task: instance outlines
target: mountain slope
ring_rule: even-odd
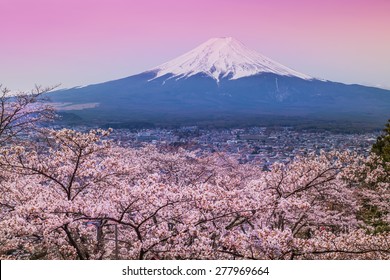
[[[365,128],[381,128],[386,119],[390,117],[390,91],[381,89],[357,85],[350,85],[315,79],[309,76],[295,71],[246,48],[243,44],[231,38],[218,38],[210,40],[191,51],[171,61],[140,74],[117,80],[89,86],[53,92],[49,95],[66,121],[82,124],[129,126],[133,123],[149,123],[160,126],[193,124],[202,125],[232,125],[236,126],[257,125],[286,125],[333,126]]]

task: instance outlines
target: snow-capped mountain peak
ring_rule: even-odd
[[[268,58],[259,53],[248,48],[241,42],[231,37],[222,37],[220,38],[212,38],[194,49],[172,60],[150,70],[157,73],[154,79],[168,74],[172,75],[171,77],[183,78],[192,76],[201,73],[205,74],[213,78],[218,82],[222,78],[236,79],[263,73],[272,73],[285,76],[292,76],[304,79],[313,79],[312,77],[298,72]]]

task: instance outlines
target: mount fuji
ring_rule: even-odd
[[[156,78],[169,74],[174,78],[187,78],[197,74],[204,74],[214,79],[218,82],[222,78],[237,79],[264,73],[273,73],[279,75],[296,77],[304,79],[312,79],[310,76],[300,73],[278,63],[248,48],[239,41],[231,37],[224,37],[222,38],[212,38],[189,52],[179,57],[157,67],[151,70],[156,73]]]
[[[98,84],[52,92],[49,96],[65,123],[103,125],[114,127],[163,126],[197,125],[212,126],[284,125],[293,125],[305,127],[315,127],[348,129],[381,128],[390,114],[390,91],[382,89],[358,85],[348,85],[312,77],[285,66],[247,47],[239,41],[230,37],[210,39],[192,50],[172,60],[142,73],[121,79]]]

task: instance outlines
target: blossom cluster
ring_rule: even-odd
[[[222,153],[201,154],[180,149],[173,151],[161,151],[152,146],[135,149],[123,148],[106,139],[110,131],[98,130],[83,133],[68,129],[45,131],[38,140],[0,147],[0,258],[35,259],[289,259],[390,259],[389,231],[373,232],[374,225],[361,217],[368,204],[377,210],[383,223],[390,223],[388,168],[373,163],[376,159],[372,157],[366,158],[350,153],[331,152],[297,158],[288,165],[275,163],[268,172],[254,165],[238,163]]]

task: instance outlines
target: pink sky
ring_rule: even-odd
[[[384,0],[275,0],[133,0],[0,0],[0,32],[1,36],[0,51],[0,83],[14,90],[18,89],[25,90],[32,88],[34,84],[49,85],[60,83],[66,87],[96,83],[132,75],[146,70],[171,59],[193,48],[212,37],[231,36],[241,41],[249,47],[289,67],[312,76],[348,83],[357,83],[390,87],[390,0]]]

